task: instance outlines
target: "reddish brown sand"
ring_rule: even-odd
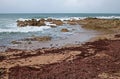
[[[2,64],[0,65],[1,67],[5,66],[3,70],[8,70],[1,75],[1,79],[3,79],[2,76],[5,76],[3,75],[8,74],[6,78],[11,79],[120,79],[120,40],[118,39],[114,40],[102,40],[91,42],[87,42],[87,43],[80,46],[66,47],[58,49],[41,49],[33,51],[25,51],[15,50],[9,49],[8,52],[10,52],[5,54],[5,59],[4,59],[0,61]],[[42,59],[42,56],[47,58],[45,61],[41,59],[40,60],[36,60],[37,58],[41,57]],[[35,64],[34,61],[38,62],[40,63]],[[22,63],[18,63],[18,61],[20,62]],[[49,56],[54,55],[51,57]],[[59,56],[56,58],[54,57]],[[41,62],[44,61],[44,63]],[[11,62],[6,62],[9,61]],[[29,60],[29,64],[28,62]]]

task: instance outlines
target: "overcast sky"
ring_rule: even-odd
[[[120,0],[0,0],[0,13],[120,13]]]

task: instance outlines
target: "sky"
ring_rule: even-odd
[[[0,0],[0,13],[120,13],[120,0]]]

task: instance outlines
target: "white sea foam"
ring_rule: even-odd
[[[49,17],[47,18],[43,18],[46,20],[49,18],[63,21],[66,20],[71,20],[76,19],[74,20],[84,19],[88,17],[57,17],[59,18],[55,17]],[[102,19],[112,19],[117,18],[115,19],[120,19],[120,16],[93,16],[94,17]],[[28,19],[21,18],[17,19],[21,21],[29,20],[31,19],[26,18]],[[38,19],[40,18],[36,19],[37,21],[41,19]],[[92,17],[92,16],[88,16],[91,17]]]
[[[24,27],[17,27],[17,24],[16,23],[8,25],[7,27],[9,27],[9,29],[6,29],[0,28],[0,32],[31,32],[44,31],[44,29],[48,29],[52,27],[49,26],[53,25],[51,26],[56,26],[56,25],[49,22],[45,22],[46,26],[37,27],[33,26],[35,27],[30,26]],[[57,18],[53,17],[49,17],[44,19],[46,20],[46,19],[50,18],[63,21],[66,20],[71,20],[76,19],[74,20],[84,19],[88,17],[61,17]],[[120,16],[96,16],[96,18],[105,19],[120,19]],[[22,18],[18,19],[18,20],[22,21],[29,20],[31,19],[27,19]],[[38,18],[37,20],[39,20]]]
[[[95,18],[106,19],[116,19],[114,18],[119,19],[120,19],[120,16],[99,16]]]
[[[19,18],[18,20],[21,21],[30,20],[32,19],[26,18],[27,19],[23,18]],[[42,18],[37,19],[39,18],[35,19],[38,21]]]
[[[74,20],[84,19],[86,17],[62,17],[58,18],[52,17],[48,17],[50,18],[63,21],[66,20],[71,20],[76,19]]]
[[[59,18],[49,17],[50,18],[63,21],[66,20],[74,20],[72,19],[77,20],[88,18],[88,17],[63,17]],[[96,18],[94,17],[101,19],[120,19],[120,16],[95,16],[92,18]],[[92,16],[88,16],[90,17]]]
[[[31,32],[35,32],[44,31],[46,29],[52,28],[48,26],[34,27],[36,26],[32,27],[34,26],[21,27],[16,27],[18,26],[12,28],[6,29],[1,29],[0,27],[0,32],[26,32],[24,33]]]
[[[52,24],[51,22],[45,22],[46,26],[56,26],[56,24]]]
[[[30,19],[19,18],[18,20],[21,21],[30,20]]]

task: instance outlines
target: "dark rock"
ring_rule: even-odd
[[[17,41],[13,41],[10,43],[15,44],[21,44],[21,42]]]
[[[49,18],[45,21],[50,22],[52,22],[52,20],[53,19]]]
[[[65,28],[60,30],[62,31],[60,32],[69,32],[69,30]]]
[[[23,39],[26,41],[49,41],[53,38],[49,36],[41,36],[39,37],[34,37]]]
[[[58,25],[58,26],[63,25],[63,22],[60,20],[53,20],[52,23]]]
[[[39,20],[36,26],[45,26],[45,20],[41,19],[42,20]]]
[[[0,55],[0,61],[2,61],[6,59],[6,57],[2,55]]]
[[[77,20],[69,20],[68,19],[67,24],[72,25],[77,25]]]
[[[116,34],[118,35],[115,35],[115,38],[120,38],[120,34]]]
[[[6,69],[4,68],[0,68],[0,76],[2,76],[2,75],[6,73]],[[1,79],[1,77],[0,78]]]
[[[17,26],[23,27],[26,26],[24,21],[19,21],[18,19],[17,24]]]
[[[17,24],[17,26],[21,27],[30,26],[45,26],[45,22],[44,24],[45,20],[44,19],[40,19],[38,22],[36,19],[30,19],[32,20],[19,21],[18,19]]]

